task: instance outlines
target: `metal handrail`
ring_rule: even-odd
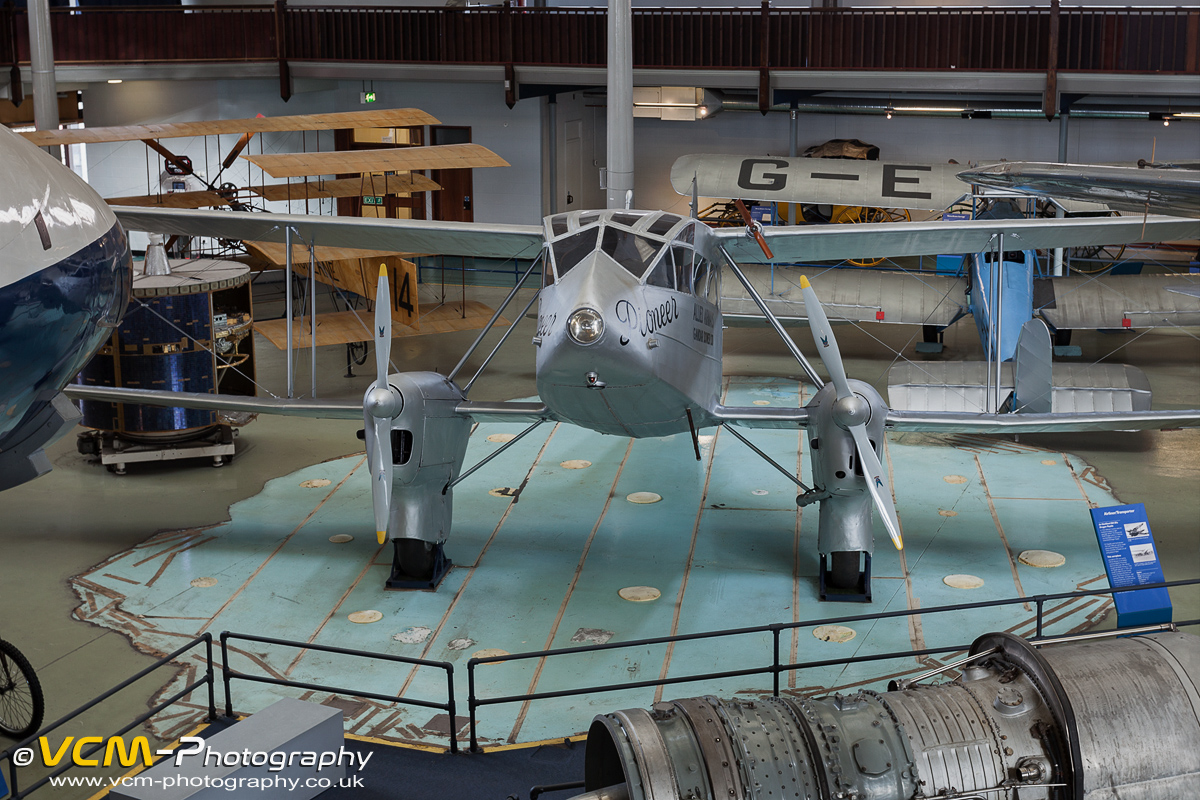
[[[801,669],[962,651],[970,648],[970,642],[958,645],[807,662],[785,663],[781,662],[781,634],[785,631],[834,623],[844,623],[937,614],[1030,603],[1036,603],[1036,633],[1028,640],[1034,642],[1047,638],[1043,633],[1045,604],[1052,601],[1151,589],[1200,585],[1199,578],[1151,584],[1039,595],[960,604],[761,625],[735,629],[660,637],[469,659],[467,663],[470,750],[479,751],[476,711],[483,706],[649,687],[772,673],[773,696],[780,696],[780,674]],[[562,690],[483,698],[476,696],[475,670],[480,665],[647,646],[734,636],[768,633],[772,635],[773,663],[759,667]],[[1200,625],[1200,618],[1175,623],[1176,627]]]
[[[9,760],[9,787],[11,794],[8,800],[20,800],[75,766],[74,760],[67,760],[63,766],[45,776],[23,791],[18,789],[17,766],[12,757],[14,751],[30,746],[41,737],[69,722],[159,668],[169,663],[203,642],[206,650],[206,667],[204,676],[191,683],[117,731],[104,738],[97,744],[81,754],[81,759],[87,759],[106,745],[108,739],[121,736],[204,685],[208,686],[209,721],[217,718],[214,689],[215,679],[212,654],[212,635],[206,632],[133,676],[48,725],[22,741],[0,753],[0,761]]]
[[[382,701],[442,710],[448,714],[449,749],[453,753],[458,752],[455,718],[456,708],[453,675],[453,664],[404,656],[350,649],[304,642],[299,642],[225,631],[220,634],[222,671],[226,700],[225,716],[234,717],[231,689],[232,678],[267,684],[293,687],[373,699]],[[388,661],[422,667],[429,667],[445,670],[447,683],[447,701],[443,703],[335,687],[327,685],[273,678],[236,672],[229,667],[228,640],[248,641]]]

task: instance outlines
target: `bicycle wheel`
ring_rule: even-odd
[[[44,710],[44,699],[40,684],[32,667],[24,655],[14,645],[0,639],[0,733],[19,739],[23,739],[38,730],[42,722]]]

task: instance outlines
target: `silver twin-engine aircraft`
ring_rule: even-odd
[[[720,425],[753,447],[736,428],[807,428],[812,462],[811,488],[779,464],[799,486],[798,504],[820,503],[819,548],[825,585],[861,595],[873,545],[872,504],[897,548],[903,543],[882,453],[887,429],[987,433],[1161,428],[1200,424],[1200,411],[1065,414],[896,412],[868,383],[847,379],[832,330],[811,285],[802,289],[815,344],[831,381],[825,384],[746,278],[737,261],[768,261],[767,244],[784,260],[978,252],[1000,234],[1031,248],[1097,245],[1147,238],[1176,239],[1200,236],[1200,220],[1010,220],[762,229],[710,229],[698,221],[659,211],[584,211],[547,217],[541,226],[126,208],[114,212],[126,229],[281,243],[293,235],[314,245],[534,259],[521,281],[496,312],[492,325],[541,263],[536,350],[538,402],[492,402],[467,399],[474,377],[460,386],[456,379],[491,325],[451,372],[390,372],[391,296],[385,275],[379,281],[375,326],[377,377],[360,403],[70,386],[70,396],[97,400],[364,420],[377,534],[394,542],[394,574],[435,584],[448,566],[441,548],[451,530],[453,486],[475,471],[462,469],[471,420],[528,422],[565,421],[606,433],[642,437],[670,435]],[[48,468],[40,448],[75,419],[60,393],[120,317],[127,303],[132,268],[124,231],[98,197],[70,172],[6,131],[0,131],[0,161],[5,167],[0,225],[0,486],[11,486]],[[726,272],[742,284],[819,390],[804,408],[738,407],[721,405],[721,280]]]
[[[550,216],[539,226],[294,216],[128,208],[116,212],[129,228],[237,239],[283,241],[289,228],[297,238],[327,246],[372,244],[383,249],[535,259],[517,289],[542,265],[535,338],[539,402],[487,402],[467,399],[474,377],[460,386],[456,378],[487,330],[451,372],[389,372],[391,305],[386,276],[381,276],[376,312],[377,378],[359,404],[70,387],[71,395],[93,399],[364,419],[378,536],[394,540],[394,573],[436,582],[446,564],[441,548],[451,529],[453,486],[472,473],[463,464],[471,420],[526,421],[532,427],[549,420],[569,422],[605,433],[638,437],[663,436],[720,425],[753,447],[736,428],[807,428],[812,468],[811,487],[780,465],[799,486],[798,504],[818,503],[822,588],[849,594],[870,594],[864,583],[874,545],[871,508],[875,506],[894,545],[902,547],[902,534],[882,456],[886,430],[990,433],[1164,428],[1200,424],[1200,412],[976,414],[892,411],[870,384],[846,378],[833,332],[811,285],[803,288],[814,341],[830,379],[827,384],[807,361],[745,277],[737,261],[767,261],[759,243],[769,244],[779,259],[817,259],[979,251],[1000,234],[1029,248],[1081,245],[1146,238],[1183,238],[1200,234],[1200,221],[1158,218],[1125,220],[1010,220],[761,229],[711,229],[698,221],[659,211],[583,211]],[[819,390],[805,408],[737,407],[720,404],[722,334],[721,279],[740,281]],[[517,293],[515,287],[497,317]]]

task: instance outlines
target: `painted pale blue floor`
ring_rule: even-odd
[[[582,629],[609,632],[613,641],[1093,588],[1103,586],[1103,569],[1087,508],[1116,502],[1099,479],[1073,456],[979,437],[935,438],[911,435],[891,439],[887,452],[906,546],[899,554],[877,524],[873,604],[817,603],[816,508],[797,510],[794,485],[729,435],[702,430],[702,461],[696,462],[689,436],[634,441],[548,424],[456,487],[454,532],[446,548],[456,565],[437,592],[385,592],[391,549],[375,546],[367,473],[361,455],[314,465],[268,483],[261,494],[232,507],[229,523],[160,535],[74,579],[81,618],[124,631],[144,650],[166,653],[203,631],[231,631],[454,662],[461,716],[465,714],[467,658],[487,648],[515,653],[571,646]],[[491,697],[769,665],[772,637],[759,635],[488,665],[477,672],[477,692]],[[769,676],[757,676],[485,707],[477,714],[483,743],[525,742],[583,733],[596,713],[651,703],[662,697],[769,692]],[[846,643],[822,641],[807,626],[782,636],[783,657],[800,662],[965,643],[991,629],[1032,633],[1032,608],[1017,605],[958,614],[849,624],[857,635]],[[441,671],[240,642],[230,659],[237,671],[441,701],[446,693]],[[347,713],[348,732],[387,739],[445,744],[432,710],[368,701]],[[785,677],[786,691],[823,693],[923,671],[940,661],[908,657],[893,661],[811,669]],[[725,402],[734,405],[803,403],[798,384],[784,380],[733,378]],[[751,440],[783,465],[810,472],[799,431],[750,431]],[[1054,608],[1047,633],[1077,630],[1095,624],[1111,603],[1095,599]],[[238,681],[233,692],[238,712],[251,712],[285,693],[324,701],[329,696]],[[520,430],[512,425],[481,425],[470,438],[468,465],[500,446],[487,436]],[[1025,549],[1050,549],[1067,557],[1063,567],[1037,570],[1016,561]],[[617,591],[628,586],[654,586],[662,597],[639,603],[622,600]],[[952,589],[941,580],[958,572],[984,578],[979,590]],[[159,733],[171,735],[191,720],[182,715],[158,721]],[[382,612],[379,622],[355,625],[347,616],[362,609]],[[632,492],[656,492],[664,501],[643,506],[626,500]],[[522,487],[518,500],[488,490]],[[563,461],[590,460],[587,469],[565,469]],[[192,676],[187,671],[162,692],[174,691]],[[330,535],[353,534],[351,543],[333,544]],[[300,486],[314,478],[332,482],[316,489]],[[199,578],[216,578],[215,586],[192,586]]]

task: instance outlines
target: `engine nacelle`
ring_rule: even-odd
[[[465,399],[460,389],[443,375],[432,372],[407,372],[389,375],[389,382],[403,398],[401,413],[391,421],[393,463],[389,531],[395,545],[394,571],[411,578],[424,579],[432,577],[436,569],[435,561],[441,558],[441,545],[449,535],[452,522],[453,490],[448,487],[462,469],[472,421],[454,410]]]
[[[1200,797],[1200,637],[1177,633],[1034,646],[1013,634],[993,633],[976,640],[970,652],[979,656],[952,682],[934,686],[890,686],[887,693],[865,691],[816,699],[770,698],[752,701],[700,697],[656,704],[652,710],[633,709],[596,717],[588,734],[584,794],[574,799],[689,800],[912,800],[919,798],[1058,800],[1172,800]]]

